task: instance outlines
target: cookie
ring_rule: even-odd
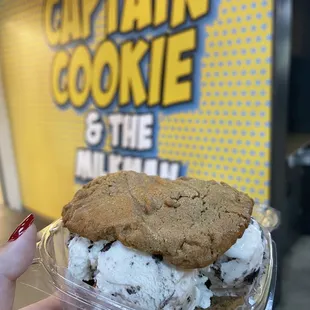
[[[235,310],[237,309],[244,304],[244,298],[242,297],[212,297],[210,310]]]
[[[64,224],[70,231],[93,241],[102,240],[112,241],[119,240],[126,246],[145,252],[163,256],[165,261],[179,267],[189,269],[206,267],[212,263],[232,246],[248,226],[254,203],[250,197],[224,183],[218,183],[214,181],[206,181],[185,177],[172,181],[149,175],[128,171],[107,175],[93,180],[78,191],[71,202],[64,207],[62,214]]]

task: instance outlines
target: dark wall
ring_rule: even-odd
[[[292,40],[292,44],[291,48],[292,52],[291,67],[289,97],[288,130],[292,133],[310,133],[310,117],[309,119],[310,111],[310,0],[293,0],[293,17]]]

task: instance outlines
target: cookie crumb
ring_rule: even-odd
[[[159,254],[155,254],[151,256],[153,257],[152,258],[155,260],[156,264],[158,264],[163,261],[163,256]]]
[[[255,278],[256,278],[258,274],[260,269],[258,269],[252,272],[252,273],[248,275],[244,278],[244,282],[250,285],[251,284],[253,283]]]
[[[95,287],[96,282],[94,281],[96,280],[92,279],[87,281],[85,280],[83,280],[83,282],[93,287]]]
[[[111,243],[107,243],[101,250],[101,252],[107,252],[111,247],[114,242],[109,242]]]
[[[208,279],[205,283],[206,286],[209,290],[212,284],[210,280]]]
[[[134,287],[132,286],[126,289],[126,290],[129,295],[132,295],[137,293],[138,290],[139,292],[141,288],[140,286]]]

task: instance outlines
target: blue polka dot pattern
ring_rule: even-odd
[[[252,195],[255,200],[261,202],[268,202],[268,195],[270,160],[270,116],[271,94],[272,36],[272,1],[262,0],[241,0],[235,1],[221,0],[218,8],[217,15],[214,21],[206,27],[205,53],[201,62],[200,70],[201,80],[199,109],[195,112],[181,113],[174,115],[169,115],[159,125],[159,141],[167,143],[161,143],[159,147],[159,157],[188,162],[187,174],[194,177],[223,180]],[[177,145],[172,143],[177,140]]]

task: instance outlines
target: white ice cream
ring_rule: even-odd
[[[106,241],[97,241],[99,242],[95,242],[87,248],[90,250],[89,253],[89,259],[91,267],[92,270],[96,271],[98,263],[98,257],[100,253],[100,252],[107,243]]]
[[[126,302],[151,310],[163,309],[167,310],[182,309],[193,309],[198,306],[205,309],[210,306],[210,300],[212,293],[205,285],[208,278],[199,274],[198,270],[185,271],[176,268],[161,261],[160,257],[148,255],[126,247],[119,242],[109,243],[101,241],[93,243],[87,239],[76,236],[69,243],[69,270],[74,277],[80,280],[88,281],[95,278],[97,287],[101,292],[112,299],[122,302]]]
[[[243,237],[236,242],[225,254],[228,258],[232,258],[236,259],[222,264],[221,269],[224,282],[230,285],[234,283],[236,278],[240,279],[245,278],[251,274],[259,269],[262,263],[264,251],[264,247],[262,238],[262,234],[259,225],[255,222],[252,223],[244,233]]]
[[[265,242],[260,228],[256,221],[253,220],[249,226],[245,231],[242,237],[214,264],[208,270],[203,273],[210,278],[212,284],[212,288],[216,287],[231,288],[238,288],[252,283],[253,279],[258,272],[262,264],[265,246],[264,243]]]
[[[124,246],[118,241],[111,243],[105,241],[93,242],[81,237],[75,236],[69,243],[69,270],[75,278],[86,281],[95,280],[98,289],[105,295],[117,301],[130,303],[149,310],[166,309],[164,310],[194,309],[198,307],[205,309],[210,306],[210,298],[214,295],[206,286],[208,277],[212,284],[211,289],[227,289],[243,287],[250,283],[262,264],[264,252],[264,240],[259,225],[253,220],[240,239],[215,263],[209,267],[201,270],[193,270],[187,271],[179,269],[162,261],[160,257],[142,253]]]
[[[91,244],[89,240],[81,237],[75,236],[69,243],[68,247],[69,249],[69,262],[68,267],[73,277],[80,280],[84,280],[88,281],[92,278],[90,265],[89,252],[88,248]]]
[[[87,281],[92,280],[96,272],[98,260],[98,256],[101,250],[107,243],[106,241],[91,242],[91,241],[85,238],[77,236],[73,236],[75,237],[70,241],[68,246],[69,250],[69,261],[68,268],[73,277],[82,281],[83,280]]]
[[[146,309],[177,309],[186,308],[190,305],[205,308],[209,307],[212,294],[204,284],[208,278],[199,276],[198,270],[185,271],[176,268],[161,261],[158,257],[145,254],[126,247],[117,241],[111,247],[107,252],[102,252],[99,256],[98,263],[97,286],[104,294],[120,301],[129,300],[134,304]]]

